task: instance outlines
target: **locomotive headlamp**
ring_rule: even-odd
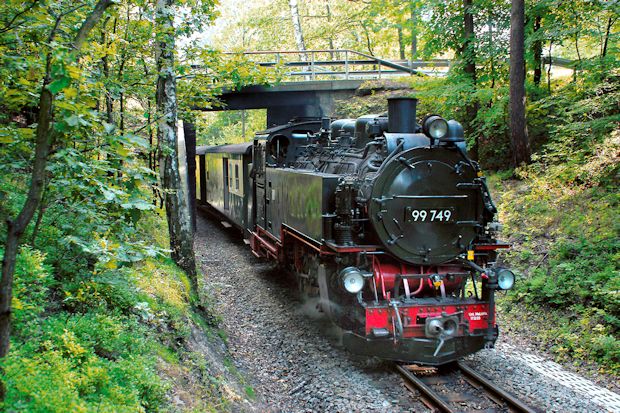
[[[507,269],[499,269],[497,273],[497,282],[498,288],[502,290],[506,290],[510,289],[514,286],[515,280],[515,276],[513,272]]]
[[[364,282],[365,282],[363,273],[357,268],[353,267],[347,267],[340,272],[340,276],[342,285],[344,289],[348,292],[352,294],[356,294],[361,291],[364,286]]]
[[[423,130],[426,135],[431,138],[436,139],[442,139],[447,135],[448,131],[448,122],[440,116],[436,115],[432,115],[425,118],[423,122]]]

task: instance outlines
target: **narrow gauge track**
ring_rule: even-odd
[[[539,411],[528,406],[513,395],[500,388],[491,381],[462,362],[456,362],[440,368],[421,368],[416,366],[412,369],[418,372],[416,373],[403,365],[395,364],[397,372],[404,378],[406,387],[410,390],[415,390],[419,391],[425,404],[433,411],[449,413],[469,411],[502,412],[537,413]]]

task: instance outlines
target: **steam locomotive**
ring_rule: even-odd
[[[495,265],[498,250],[509,246],[496,240],[495,208],[481,169],[467,154],[462,126],[455,120],[446,120],[437,115],[426,116],[418,125],[416,118],[417,98],[399,97],[388,99],[388,114],[363,116],[356,119],[301,118],[257,133],[252,143],[197,148],[197,203],[219,213],[244,233],[254,255],[274,260],[293,271],[303,295],[318,297],[321,308],[344,333],[342,344],[352,352],[392,360],[430,365],[445,364],[494,344],[498,335],[495,313],[495,291],[513,288],[514,272]]]

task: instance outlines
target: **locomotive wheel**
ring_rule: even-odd
[[[318,275],[319,259],[314,256],[304,257],[304,264],[301,272],[295,271],[295,276],[297,280],[298,289],[302,300],[306,300],[319,297]]]

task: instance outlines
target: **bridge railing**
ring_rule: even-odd
[[[283,78],[302,80],[354,80],[379,79],[409,74],[439,76],[445,76],[450,68],[456,61],[448,59],[411,60],[387,60],[369,54],[348,49],[315,49],[303,51],[279,50],[232,52],[225,52],[223,56],[241,56],[259,66],[279,70]],[[544,56],[543,63],[561,67],[574,69],[574,62],[569,60],[555,57],[551,58]]]
[[[357,51],[346,49],[314,49],[302,52],[298,51],[282,50],[238,52],[229,52],[224,55],[244,55],[258,65],[264,67],[285,68],[284,75],[288,77],[302,77],[308,80],[350,79],[380,79],[387,76],[424,73],[441,68],[447,68],[451,65],[448,59],[437,59],[422,61],[396,61],[388,60]]]

